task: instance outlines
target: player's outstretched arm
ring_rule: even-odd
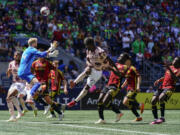
[[[68,94],[67,85],[67,81],[65,80],[63,80],[64,92],[66,96]]]
[[[141,81],[141,77],[140,74],[137,78],[137,88],[136,88],[139,93],[140,91],[140,87]]]
[[[7,70],[6,74],[8,77],[9,78],[11,76],[12,72],[12,67],[11,69],[12,65],[10,63],[9,66]]]
[[[121,87],[123,90],[127,85],[127,78],[123,83]]]
[[[161,77],[161,78],[157,80],[154,82],[154,86],[156,86],[165,79],[163,78],[165,77]]]
[[[53,43],[51,43],[50,47],[47,51],[47,53],[49,53],[55,51],[56,47],[57,49],[58,43],[57,41],[53,41]]]
[[[70,83],[70,87],[71,89],[77,84],[83,80],[86,76],[90,74],[91,70],[92,69],[88,66],[89,67],[86,67],[84,71],[73,81],[71,79]]]

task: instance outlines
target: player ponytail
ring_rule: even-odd
[[[180,68],[180,57],[176,57],[173,62],[173,66],[176,68]]]

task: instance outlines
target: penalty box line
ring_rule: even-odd
[[[40,124],[51,125],[61,126],[74,128],[85,129],[83,128],[90,129],[100,130],[107,131],[121,132],[128,133],[134,133],[138,134],[151,135],[168,135],[170,134],[165,134],[153,132],[152,133],[150,132],[137,131],[129,130],[120,129],[108,128],[97,127],[87,126],[83,126],[68,124],[60,124],[62,123],[56,124],[44,122],[35,122],[21,121],[17,121],[20,123],[27,123],[31,124],[35,123],[39,124],[38,123]]]

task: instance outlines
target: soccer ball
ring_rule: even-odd
[[[50,12],[49,8],[44,6],[45,7],[42,7],[40,11],[41,15],[46,16],[47,16],[51,13]]]

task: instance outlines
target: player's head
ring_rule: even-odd
[[[180,57],[175,57],[172,63],[175,68],[180,68]]]
[[[87,37],[84,39],[84,43],[87,49],[93,51],[95,50],[95,45],[94,38],[90,37]]]
[[[59,67],[59,61],[57,60],[53,60],[53,65],[56,69],[57,68]]]
[[[40,57],[37,59],[42,61],[46,59],[45,57]],[[41,52],[46,51],[44,50],[46,49],[42,48],[37,49]]]
[[[118,57],[118,63],[127,65],[128,66],[132,65],[131,64],[131,56],[127,53],[123,53],[119,55],[121,56]]]
[[[37,48],[37,38],[30,38],[28,41],[28,45],[33,47],[36,48]]]
[[[21,52],[17,51],[15,51],[14,56],[14,60],[16,61],[20,61],[21,57]]]

